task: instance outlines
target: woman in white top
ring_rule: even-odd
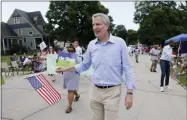
[[[48,54],[57,54],[51,45],[49,48]],[[52,82],[55,82],[57,80],[53,77],[52,80]],[[54,76],[52,75],[54,74],[47,74],[50,76]]]
[[[78,40],[74,40],[74,41],[73,45],[76,51],[75,53],[76,53],[78,57],[80,57],[83,61],[82,50],[82,49],[79,45],[79,44]]]

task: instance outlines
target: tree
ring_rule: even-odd
[[[184,33],[187,33],[187,21],[186,23],[187,19],[187,0],[185,3],[181,3],[179,6],[179,13],[182,26],[183,24],[184,29]]]
[[[181,33],[184,32],[184,28],[182,24],[180,23],[182,22],[180,18],[179,9],[178,11],[176,2],[172,1],[164,1],[166,2],[160,1],[155,2],[149,1],[145,1],[147,2],[136,2],[135,6],[136,10],[135,14],[134,15],[134,22],[141,25],[138,31],[138,38],[142,44],[160,44],[164,42],[165,40]]]
[[[138,38],[137,34],[138,35],[136,30],[130,29],[127,31],[127,43],[131,45],[133,45],[137,43]]]
[[[117,25],[113,30],[113,34],[124,39],[125,40],[126,40],[127,32],[127,31],[124,25]]]
[[[103,6],[100,2],[96,1],[88,1],[90,2],[84,1],[51,1],[50,4],[49,9],[47,12],[46,16],[49,22],[51,29],[54,29],[54,33],[58,36],[59,40],[65,41],[73,41],[71,40],[76,39],[80,40],[80,43],[84,45],[88,44],[90,40],[94,39],[95,37],[93,33],[92,26],[92,20],[91,18],[93,14],[98,13],[103,13],[108,14],[108,9]],[[113,26],[114,26],[111,22],[111,30]],[[111,16],[110,17],[112,23],[113,21],[113,20]]]

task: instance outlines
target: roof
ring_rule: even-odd
[[[18,29],[26,27],[31,26],[41,34],[45,36],[47,36],[47,33],[46,33],[38,27],[38,25],[42,25],[42,26],[46,24],[46,22],[44,20],[40,11],[28,12],[27,12],[17,9],[14,10],[17,12],[22,16],[28,21],[28,23],[18,24],[8,25],[7,23],[3,22],[1,22],[1,36],[19,36],[12,30],[14,29]]]
[[[1,36],[17,36],[17,34],[11,29],[7,23],[1,22]]]
[[[29,24],[37,30],[40,34],[45,35],[47,34],[45,33],[40,29],[36,26],[39,25],[45,25],[46,23],[44,20],[40,11],[28,12],[17,9],[16,9],[29,23]],[[36,18],[38,19],[35,19]]]

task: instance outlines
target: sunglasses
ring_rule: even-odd
[[[69,48],[68,52],[74,52],[74,50],[70,49]]]

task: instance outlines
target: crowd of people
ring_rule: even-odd
[[[150,68],[150,72],[157,72],[157,67],[159,63],[161,70],[161,74],[160,91],[163,92],[164,92],[164,86],[169,89],[171,89],[169,85],[169,80],[171,73],[170,74],[170,69],[172,66],[175,72],[176,72],[177,65],[178,66],[180,66],[181,70],[177,73],[175,74],[178,75],[185,74],[187,69],[187,56],[182,59],[179,59],[181,55],[181,53],[179,56],[179,52],[177,52],[174,50],[173,49],[174,46],[180,46],[176,44],[175,44],[173,40],[171,40],[168,45],[167,45],[162,48],[161,47],[157,45],[153,45],[149,47],[140,47],[137,45],[129,45],[128,48],[128,52],[130,57],[132,57],[134,53],[135,55],[135,60],[138,64],[139,60],[139,55],[142,54],[147,53],[150,57],[151,63]],[[180,50],[180,49],[181,48],[177,49]],[[165,81],[164,79],[165,77]],[[165,82],[165,85],[164,84]]]
[[[10,58],[10,60],[11,62],[16,61],[16,63],[17,63],[19,67],[30,67],[32,68],[32,72],[34,73],[43,72],[41,71],[46,71],[47,69],[47,55],[50,54],[57,54],[62,51],[66,51],[67,52],[69,47],[75,47],[76,51],[76,55],[77,53],[83,60],[82,53],[83,55],[82,49],[79,45],[79,44],[78,40],[74,40],[74,41],[73,45],[71,45],[65,48],[61,47],[57,50],[55,50],[51,45],[49,48],[45,48],[44,50],[36,52],[34,55],[29,56],[24,53],[19,57],[15,52]],[[51,76],[52,76],[52,74],[48,74]]]

